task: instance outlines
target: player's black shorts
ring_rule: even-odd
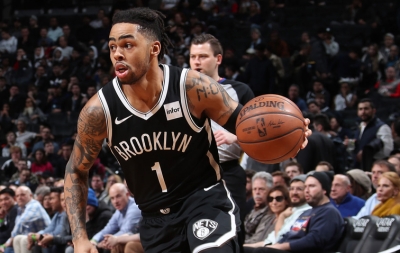
[[[146,253],[178,252],[187,253],[191,252],[196,253],[207,249],[219,247],[232,240],[236,243],[236,234],[239,229],[240,222],[238,209],[223,180],[217,184],[198,191],[193,194],[182,203],[178,210],[174,210],[169,208],[161,209],[159,213],[142,213],[143,217],[140,226],[140,236],[142,244]],[[234,252],[240,252],[236,245]]]

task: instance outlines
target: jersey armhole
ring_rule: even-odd
[[[111,147],[112,139],[112,124],[110,112],[108,105],[103,93],[103,89],[100,89],[98,92],[98,96],[100,101],[102,105],[103,110],[106,121],[107,133],[107,137],[106,141],[109,146]]]
[[[184,68],[181,73],[180,80],[180,96],[183,114],[187,122],[192,129],[193,131],[197,132],[197,133],[201,131],[203,127],[198,126],[192,117],[189,108],[187,101],[186,82],[187,74],[189,70],[189,69]]]

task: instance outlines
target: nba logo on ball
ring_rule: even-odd
[[[263,137],[267,135],[267,132],[265,126],[266,126],[265,123],[264,118],[257,118],[256,121],[257,126],[259,135],[261,137]]]
[[[212,233],[213,233],[218,226],[218,223],[212,220],[206,219],[201,219],[193,224],[193,233],[195,237],[201,240],[202,240],[207,237]]]

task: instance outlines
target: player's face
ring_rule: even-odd
[[[150,54],[153,54],[153,42],[152,42],[141,34],[138,30],[139,26],[135,24],[125,23],[118,23],[113,26],[110,32],[109,39],[110,57],[115,69],[115,73],[119,80],[123,84],[132,84],[136,83],[144,77],[150,67],[150,63],[151,59]],[[157,58],[158,53],[154,56]],[[159,42],[157,42],[159,46]]]
[[[313,177],[308,177],[305,182],[305,197],[306,201],[309,205],[313,207],[318,206],[321,201],[323,198],[324,194],[324,190],[323,190],[321,185],[318,180]]]
[[[215,55],[209,43],[203,43],[205,44],[191,45],[190,50],[190,65],[191,69],[198,71],[202,73],[211,77],[215,76],[218,72],[218,67],[221,63],[222,58],[221,54]]]

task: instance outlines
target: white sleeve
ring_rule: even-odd
[[[382,140],[384,146],[382,150],[378,152],[380,158],[384,158],[389,156],[391,151],[393,150],[393,139],[390,127],[387,125],[385,124],[381,126],[377,132],[376,137]]]

